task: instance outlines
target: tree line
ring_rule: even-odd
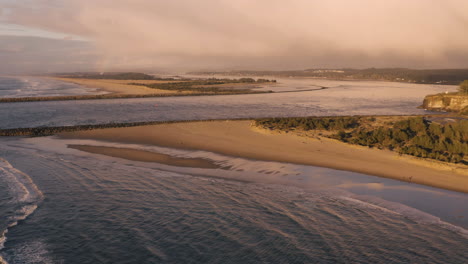
[[[264,128],[289,131],[287,130],[297,129],[306,131],[311,130],[320,130],[337,131],[328,137],[348,143],[382,149],[387,149],[395,151],[401,154],[406,154],[418,157],[433,159],[446,162],[468,164],[465,158],[468,158],[468,120],[460,120],[454,123],[442,124],[432,122],[422,117],[416,117],[408,118],[395,122],[374,126],[369,124],[375,122],[376,118],[352,117],[320,118],[307,117],[303,118],[278,118],[260,119],[256,121],[256,125]]]
[[[120,80],[174,80],[174,78],[160,78],[150,75],[142,73],[132,72],[111,72],[109,73],[72,73],[56,74],[55,76],[67,78],[74,78],[95,79],[99,79]]]
[[[181,92],[184,91],[207,92],[217,93],[221,92],[244,93],[254,92],[250,89],[244,88],[234,88],[220,87],[215,85],[232,84],[256,84],[263,83],[276,82],[276,80],[260,79],[256,80],[252,78],[229,79],[225,79],[209,78],[210,79],[192,80],[182,81],[178,82],[156,83],[149,84],[145,83],[128,83],[131,85],[137,85],[155,89],[175,91]]]
[[[468,79],[468,69],[425,69],[389,68],[380,68],[354,69],[345,68],[341,69],[312,69],[300,70],[278,71],[240,71],[218,72],[197,72],[197,74],[223,74],[237,76],[270,76],[293,77],[311,77],[318,78],[341,79],[375,80],[379,80],[416,83],[441,84],[448,84],[457,85],[461,82]]]
[[[468,120],[461,120],[457,122],[443,125],[426,120],[422,116],[399,121],[390,127],[381,126],[371,130],[363,129],[357,129],[349,132],[339,131],[334,137],[344,142],[383,149],[387,149],[394,150],[402,154],[407,154],[419,157],[434,159],[447,162],[458,163],[462,162],[465,163],[464,159],[468,154]]]
[[[8,103],[27,102],[50,101],[62,101],[85,100],[117,99],[143,98],[162,97],[189,96],[202,96],[225,95],[236,95],[248,93],[252,94],[265,93],[269,93],[270,91],[249,91],[238,89],[239,90],[233,89],[227,89],[225,90],[207,90],[203,91],[197,90],[197,92],[188,94],[189,93],[166,94],[162,93],[148,94],[110,94],[88,95],[55,96],[39,97],[24,97],[4,98],[0,98],[0,103]]]
[[[462,82],[459,87],[459,93],[461,94],[468,95],[468,80],[466,80]]]
[[[308,117],[294,117],[292,118],[273,118],[257,119],[255,122],[256,125],[263,128],[274,130],[289,130],[298,129],[306,131],[313,130],[343,130],[355,128],[359,126],[361,121],[362,117],[332,117],[328,118]]]

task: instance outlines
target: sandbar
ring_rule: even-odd
[[[181,167],[204,168],[221,168],[218,166],[211,161],[199,158],[185,158],[175,157],[165,154],[134,149],[125,148],[107,147],[101,146],[79,145],[68,145],[69,148],[75,149],[91,153],[100,154],[113,157],[122,158],[129,160],[145,162],[154,162],[168,165]]]
[[[99,89],[115,94],[135,94],[139,95],[160,94],[177,94],[182,92],[157,89],[149,88],[144,86],[136,85],[132,85],[128,83],[152,84],[161,83],[169,83],[174,81],[147,80],[120,80],[98,79],[71,78],[65,78],[53,77],[53,79],[65,82],[75,83],[86,87]],[[187,93],[186,91],[181,93]]]
[[[424,160],[404,155],[399,155],[395,152],[351,145],[323,137],[307,138],[294,133],[274,133],[254,127],[251,121],[213,121],[209,122],[198,122],[163,124],[148,126],[121,128],[103,129],[63,133],[58,137],[73,139],[89,139],[113,142],[152,145],[181,149],[202,150],[218,153],[230,156],[259,160],[282,162],[323,167],[360,173],[420,184],[451,190],[468,193],[468,168],[464,165],[455,165],[433,161]]]

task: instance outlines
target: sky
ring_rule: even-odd
[[[230,70],[251,69],[274,70],[355,67],[468,68],[468,1],[461,0],[256,0],[21,0],[0,0],[0,72],[27,72],[142,70],[150,71],[179,70]]]

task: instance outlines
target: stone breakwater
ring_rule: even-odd
[[[257,121],[265,118],[248,117],[244,118],[213,119],[193,119],[169,121],[150,121],[136,122],[116,123],[116,122],[101,124],[95,124],[67,126],[41,127],[17,128],[0,129],[0,137],[25,136],[47,136],[54,135],[59,133],[89,130],[112,128],[118,128],[142,126],[146,126],[162,124],[180,123],[199,122],[235,121]],[[306,118],[320,119],[350,117],[376,117],[376,115],[358,115],[354,116],[323,116],[319,117],[315,116],[310,116]],[[410,117],[421,116],[432,117],[427,115],[414,115],[410,116],[404,115],[378,115],[381,117]]]
[[[80,131],[89,130],[112,128],[119,128],[141,126],[145,126],[163,124],[179,123],[198,122],[228,121],[254,120],[254,118],[239,118],[237,119],[218,119],[196,120],[163,121],[138,122],[124,123],[112,123],[92,125],[61,126],[53,127],[44,127],[22,128],[4,129],[0,129],[0,137],[19,136],[31,136],[35,137],[46,136],[54,135],[59,133]]]
[[[189,93],[160,94],[110,94],[88,95],[59,96],[41,97],[29,97],[7,98],[0,98],[0,103],[32,102],[45,101],[61,101],[84,100],[89,100],[112,99],[124,99],[141,98],[164,97],[191,96],[205,96],[228,95],[255,94],[268,93],[272,93],[269,91],[260,91],[238,90],[229,90],[225,91],[211,92]]]

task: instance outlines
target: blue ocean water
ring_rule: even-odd
[[[29,76],[21,77],[4,77],[0,76],[0,98],[27,97],[55,96],[70,95],[100,94],[107,93],[94,88],[90,88],[71,83],[64,82],[48,78],[33,77]]]
[[[468,195],[354,173],[285,163],[253,161],[205,152],[99,142],[65,140],[49,137],[45,138],[0,138],[0,222],[0,256],[6,263],[465,263],[468,258]],[[172,98],[0,104],[0,128],[131,121],[222,118],[271,115],[320,115],[360,113],[418,113],[423,110],[415,109],[419,96],[441,87],[378,83],[335,83],[337,88],[316,92],[237,96]],[[67,148],[67,144],[82,144],[143,149],[180,157],[204,158],[220,165],[225,169],[183,168],[154,163],[137,162],[91,154]],[[394,91],[408,91],[403,98]],[[371,89],[372,84],[380,87],[378,92]],[[297,87],[293,79],[291,89]]]
[[[5,246],[0,252],[7,263],[351,263],[464,263],[467,257],[468,229],[466,204],[468,197],[463,194],[357,174],[311,167],[269,162],[259,162],[220,156],[209,153],[189,152],[184,155],[209,158],[213,161],[230,165],[230,170],[181,168],[152,163],[135,162],[85,153],[65,148],[69,142],[54,139],[2,140],[1,154],[12,164],[2,163],[3,178],[6,172],[30,177],[35,182],[22,183],[43,193],[27,200],[38,207],[28,218],[9,228]],[[3,201],[1,213],[11,219],[17,219],[26,202],[17,199],[17,190],[2,184],[1,188],[12,192],[11,197]]]
[[[422,109],[417,109],[426,94],[435,93],[450,90],[456,90],[455,86],[422,85],[399,83],[375,82],[350,82],[284,79],[268,90],[293,91],[307,85],[323,85],[330,89],[301,92],[283,93],[254,94],[227,96],[210,96],[122,99],[38,102],[16,103],[0,103],[0,128],[8,128],[75,125],[80,124],[98,124],[116,122],[162,121],[179,120],[218,119],[270,117],[305,116],[364,115],[383,115],[394,114],[398,115],[427,113]]]

